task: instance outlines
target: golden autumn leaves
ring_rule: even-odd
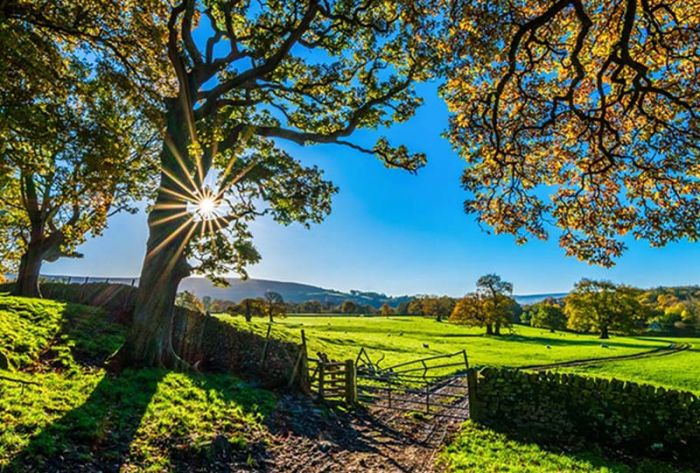
[[[700,211],[699,155],[700,131],[697,112],[700,101],[700,85],[697,80],[700,58],[696,46],[700,38],[700,10],[693,2],[667,1],[562,0],[553,2],[491,2],[487,5],[464,2],[458,13],[462,16],[442,49],[451,63],[442,92],[453,114],[448,135],[456,148],[468,163],[462,182],[470,194],[464,209],[499,232],[514,233],[520,242],[530,237],[546,238],[553,228],[561,228],[560,243],[570,255],[608,266],[624,249],[623,236],[629,233],[658,245],[682,238],[697,239],[700,233],[697,216]]]

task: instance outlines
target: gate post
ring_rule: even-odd
[[[353,405],[357,404],[358,398],[357,394],[356,371],[356,367],[354,362],[351,358],[345,361],[345,400],[348,405]]]
[[[477,374],[475,369],[470,369],[467,373],[468,398],[469,408],[469,418],[473,420],[478,421],[480,416],[479,416],[477,396]]]
[[[325,371],[325,364],[324,360],[320,357],[318,364],[318,373],[319,377],[318,394],[319,397],[322,401],[324,398],[324,393]]]

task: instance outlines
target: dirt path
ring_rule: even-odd
[[[519,369],[523,369],[539,371],[563,367],[586,366],[605,362],[647,358],[652,357],[669,356],[683,351],[688,349],[692,346],[688,344],[679,344],[673,343],[668,346],[636,354],[615,356],[600,358],[596,358],[577,360],[541,365],[520,366]]]
[[[280,408],[270,423],[270,429],[275,435],[275,440],[268,450],[269,457],[263,461],[265,468],[257,471],[310,473],[331,472],[400,472],[431,473],[436,471],[434,466],[437,452],[452,433],[456,431],[462,421],[458,419],[448,419],[439,416],[416,414],[369,404],[366,408],[351,412],[320,409],[308,400],[294,397],[282,399]],[[468,412],[467,398],[455,400],[455,405]],[[402,407],[400,402],[393,407]]]

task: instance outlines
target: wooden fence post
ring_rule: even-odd
[[[272,325],[270,324],[269,323],[268,327],[263,348],[263,351],[261,357],[260,365],[260,369],[263,369],[266,359],[267,355],[268,347]]]
[[[318,394],[320,399],[323,400],[324,398],[324,392],[325,370],[325,363],[323,359],[319,357],[318,366],[318,374],[319,378],[318,383]]]
[[[348,405],[353,405],[357,404],[358,398],[357,394],[356,371],[355,362],[351,359],[345,360],[345,400]]]
[[[465,365],[465,369],[469,369],[468,358],[466,351],[466,350],[461,351],[463,352],[464,359]]]

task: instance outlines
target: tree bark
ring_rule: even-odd
[[[501,330],[500,332],[501,327],[501,323],[500,322],[496,322],[495,325],[494,335],[500,336],[501,334]]]
[[[609,339],[609,330],[607,326],[602,326],[604,327],[601,327],[600,339]]]
[[[28,297],[41,297],[39,282],[40,273],[44,254],[40,243],[30,242],[26,252],[22,255],[16,283],[14,293],[19,296]]]
[[[175,300],[179,283],[191,273],[185,255],[185,249],[196,225],[184,210],[189,198],[188,193],[193,191],[191,181],[187,174],[192,172],[193,164],[188,154],[189,135],[187,116],[180,99],[170,99],[167,104],[166,125],[166,136],[161,154],[161,182],[155,204],[149,215],[149,237],[138,289],[132,324],[124,344],[112,358],[109,366],[113,372],[128,367],[160,367],[172,369],[185,369],[189,366],[173,351],[172,332]],[[190,167],[183,170],[183,164]]]
[[[493,333],[493,328],[492,324],[488,323],[487,325],[486,323],[486,334],[488,335],[492,335]]]

